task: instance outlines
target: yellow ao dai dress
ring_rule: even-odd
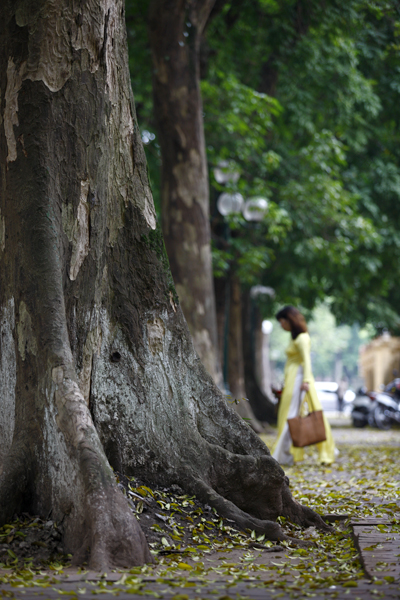
[[[296,339],[292,339],[286,351],[287,357],[284,374],[284,386],[278,412],[278,438],[274,446],[272,455],[280,464],[287,465],[303,460],[304,456],[304,449],[293,447],[288,426],[287,419],[299,415],[301,399],[304,395],[300,389],[302,382],[309,383],[309,390],[314,410],[322,410],[321,404],[318,398],[311,369],[311,342],[309,334],[305,332],[298,335]],[[335,453],[335,446],[329,423],[324,414],[324,421],[327,440],[316,445],[320,463],[330,464],[334,461]]]

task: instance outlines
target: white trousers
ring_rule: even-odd
[[[277,442],[276,446],[272,455],[280,464],[289,466],[294,463],[294,459],[290,451],[292,444],[292,439],[290,435],[289,427],[287,421],[286,422],[281,435]],[[304,396],[305,392],[300,390],[303,380],[303,367],[299,366],[296,376],[293,389],[291,402],[288,414],[288,419],[298,416],[301,402]]]

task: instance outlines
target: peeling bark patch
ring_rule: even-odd
[[[70,2],[68,7],[56,0],[47,0],[42,6],[35,10],[26,11],[25,2],[20,2],[15,14],[16,22],[19,27],[29,27],[29,41],[28,45],[29,55],[25,78],[34,81],[42,81],[51,92],[58,92],[71,77],[74,60],[74,51],[84,51],[84,60],[88,60],[89,71],[93,73],[99,69],[101,58],[117,63],[114,55],[110,53],[113,46],[113,33],[111,26],[115,27],[115,18],[112,13],[107,20],[107,28],[105,24],[107,15],[110,11],[116,13],[118,6],[111,0],[100,2],[96,0],[89,0],[84,7],[77,3]],[[110,81],[110,72],[108,68],[107,77]],[[116,78],[111,76],[112,81]]]
[[[116,24],[118,22],[117,11],[117,5],[113,2],[109,2],[107,8],[107,12],[105,13],[103,45],[103,52],[106,64],[107,82],[111,98],[114,100],[116,95],[118,78],[117,69],[117,63],[114,50],[114,40]]]
[[[208,189],[206,183],[206,178],[202,172],[203,166],[201,157],[198,151],[191,149],[189,155],[189,159],[183,162],[176,164],[173,169],[173,174],[176,180],[177,188],[176,186],[178,196],[189,209],[193,206],[194,197],[201,207],[205,216],[208,210]]]
[[[0,308],[0,391],[1,399],[0,422],[0,474],[3,457],[7,455],[11,445],[14,431],[15,419],[15,397],[16,375],[16,353],[14,336],[15,322],[14,299],[10,299],[4,307]]]
[[[163,321],[157,317],[152,320],[148,320],[147,325],[148,343],[153,356],[158,352],[162,352],[163,348],[163,341],[165,333],[165,329]]]
[[[157,226],[156,216],[154,207],[153,202],[150,191],[146,189],[145,204],[143,213],[146,221],[149,227],[153,230],[155,230]]]
[[[29,26],[29,57],[27,63],[27,71],[26,78],[35,81],[42,81],[50,91],[55,92],[59,91],[70,77],[72,69],[71,33],[68,29],[69,22],[73,23],[71,10],[65,11],[63,4],[55,0],[47,0],[42,9],[29,12],[20,9],[16,11],[16,21],[20,27]],[[39,35],[44,29],[48,35]]]
[[[176,314],[177,307],[176,304],[174,300],[174,297],[171,291],[169,293],[170,303],[173,310]]]
[[[18,342],[18,348],[22,359],[24,362],[27,352],[36,356],[37,352],[37,343],[32,330],[32,321],[26,305],[22,300],[19,306],[19,321],[17,326]]]
[[[187,144],[185,135],[182,128],[177,124],[175,127],[176,130],[178,134],[182,148],[186,148]]]
[[[80,200],[77,211],[77,217],[72,234],[72,242],[73,246],[71,259],[70,272],[69,276],[72,281],[75,280],[84,260],[89,252],[89,207],[87,203],[87,199],[89,191],[89,184],[88,180],[81,181],[81,193]]]
[[[96,327],[89,332],[83,350],[83,355],[82,368],[79,375],[80,388],[87,405],[89,405],[89,401],[91,384],[91,378],[93,358],[93,354],[99,354],[100,352],[102,337],[100,327]]]
[[[1,216],[1,209],[0,211],[0,251],[3,252],[4,252],[5,248],[5,218]]]
[[[53,381],[57,384],[61,384],[63,380],[64,374],[63,368],[61,367],[56,367],[52,369],[52,377]]]
[[[14,126],[19,126],[18,113],[18,94],[22,84],[22,75],[25,69],[25,63],[22,64],[20,72],[19,72],[11,57],[8,59],[7,76],[7,83],[5,95],[4,123],[4,127],[8,151],[7,162],[15,161],[17,157],[17,143],[14,131]]]

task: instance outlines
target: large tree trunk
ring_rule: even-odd
[[[285,539],[274,519],[281,514],[301,524],[323,523],[315,513],[292,500],[285,474],[256,435],[227,405],[195,352],[173,286],[147,180],[145,160],[130,90],[122,0],[98,0],[76,5],[68,0],[8,0],[1,4],[0,88],[1,94],[0,165],[1,169],[0,238],[0,520],[2,524],[18,511],[29,511],[64,523],[66,549],[75,553],[75,562],[82,562],[89,550],[91,567],[128,566],[151,560],[146,541],[126,501],[116,485],[110,465],[151,482],[167,484],[177,483],[243,527],[266,533],[270,539]]]
[[[1,130],[1,217],[2,239],[0,254],[1,372],[6,384],[0,388],[2,428],[11,432],[1,441],[3,462],[0,489],[0,518],[3,523],[18,511],[27,510],[62,521],[65,516],[65,543],[80,563],[90,547],[91,567],[100,569],[110,564],[126,566],[152,560],[144,535],[117,487],[103,448],[110,446],[116,431],[105,434],[94,426],[93,415],[100,425],[115,418],[116,408],[109,413],[105,405],[118,381],[120,365],[109,360],[120,351],[125,368],[118,336],[123,327],[132,350],[141,342],[143,323],[150,293],[166,302],[165,270],[147,247],[159,244],[151,195],[146,178],[144,153],[138,139],[128,73],[123,2],[108,0],[74,4],[66,0],[26,0],[1,3],[1,78],[3,126]],[[119,385],[118,402],[124,397],[124,387]],[[105,373],[108,363],[114,367]]]
[[[204,365],[217,383],[222,385],[222,375],[218,358],[216,314],[213,284],[209,214],[209,190],[200,89],[199,52],[201,34],[215,0],[152,0],[150,7],[149,27],[154,67],[153,87],[154,93],[154,109],[157,122],[162,158],[162,227],[172,273],[183,311],[189,326],[195,347]]]

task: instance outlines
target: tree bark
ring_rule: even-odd
[[[227,328],[227,320],[229,312],[229,304],[230,300],[229,295],[229,281],[227,277],[222,277],[218,278],[214,278],[214,283],[216,306],[217,325],[218,353],[219,362],[221,366],[225,384],[227,380],[227,369],[225,369],[225,356],[228,343],[226,338]]]
[[[0,426],[0,448],[0,523],[23,510],[63,523],[65,548],[78,564],[88,558],[90,568],[126,567],[152,560],[147,543],[123,495],[116,486],[111,466],[155,484],[178,484],[244,527],[265,533],[272,540],[286,537],[274,520],[280,514],[302,524],[324,525],[316,513],[292,500],[286,475],[254,432],[229,408],[196,354],[175,293],[147,179],[145,159],[130,91],[123,0],[90,0],[84,5],[66,0],[8,0],[0,6],[0,77],[2,125],[0,131]]]
[[[239,279],[233,272],[230,277],[230,293],[228,351],[228,382],[233,402],[235,402],[235,408],[238,414],[247,421],[254,430],[259,433],[263,432],[263,427],[254,414],[250,403],[246,396],[243,347],[242,312],[241,291],[241,287]]]
[[[222,385],[222,374],[218,358],[216,314],[211,255],[211,238],[209,218],[209,191],[200,88],[199,55],[201,34],[215,0],[153,0],[150,5],[149,27],[154,67],[153,87],[154,95],[154,107],[158,128],[162,159],[161,189],[162,207],[162,228],[173,277],[182,308],[190,329],[195,347],[204,365],[217,383]]]
[[[124,566],[151,561],[147,541],[117,486],[88,406],[93,378],[94,356],[112,346],[116,322],[130,323],[132,346],[137,342],[140,327],[130,298],[141,291],[144,304],[146,291],[135,285],[140,257],[138,247],[157,226],[149,187],[142,175],[146,163],[139,143],[128,76],[123,1],[90,1],[83,6],[60,0],[26,0],[1,4],[1,78],[3,126],[1,132],[1,222],[3,231],[0,258],[0,299],[2,331],[1,373],[11,379],[1,393],[3,429],[13,425],[13,435],[1,440],[3,460],[0,489],[0,517],[3,522],[21,509],[44,515],[52,514],[59,523],[65,517],[65,544],[82,563],[89,547],[91,568],[101,569],[110,564]],[[123,273],[132,272],[131,283]]]
[[[270,398],[264,392],[261,387],[261,381],[257,371],[257,363],[262,355],[262,349],[256,347],[261,345],[260,337],[262,336],[261,327],[261,321],[250,295],[250,291],[243,294],[243,344],[244,366],[245,390],[255,417],[261,422],[272,424],[276,422],[276,406]]]

